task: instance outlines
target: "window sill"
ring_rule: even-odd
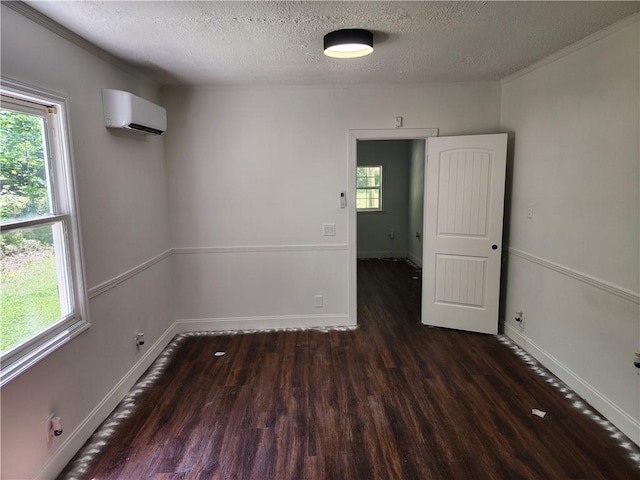
[[[43,341],[40,345],[33,347],[27,352],[21,354],[13,361],[9,361],[8,365],[3,361],[2,368],[0,372],[0,388],[27,370],[41,360],[89,328],[91,324],[84,320],[79,320],[66,327],[61,331],[55,335]]]

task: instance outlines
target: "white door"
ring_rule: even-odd
[[[493,334],[497,333],[502,242],[507,134],[429,138],[425,186],[422,311],[422,324]]]

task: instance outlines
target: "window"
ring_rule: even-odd
[[[0,89],[0,256],[2,266],[0,273],[0,358],[1,364],[0,385],[4,384],[89,326],[86,319],[86,292],[84,288],[78,232],[71,157],[65,127],[65,98],[2,78]]]
[[[357,211],[382,211],[382,166],[360,166],[356,168],[356,203]]]

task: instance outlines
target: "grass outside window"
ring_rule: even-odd
[[[73,167],[65,125],[66,100],[54,94],[4,78],[0,84],[0,352],[0,386],[4,384],[89,327],[86,317],[86,291],[84,287],[76,212],[75,187],[73,180]]]

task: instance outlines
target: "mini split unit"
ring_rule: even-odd
[[[125,91],[110,89],[103,89],[102,92],[105,127],[117,129],[123,129],[138,133],[154,135],[161,135],[166,131],[167,125],[166,110],[162,107]]]

